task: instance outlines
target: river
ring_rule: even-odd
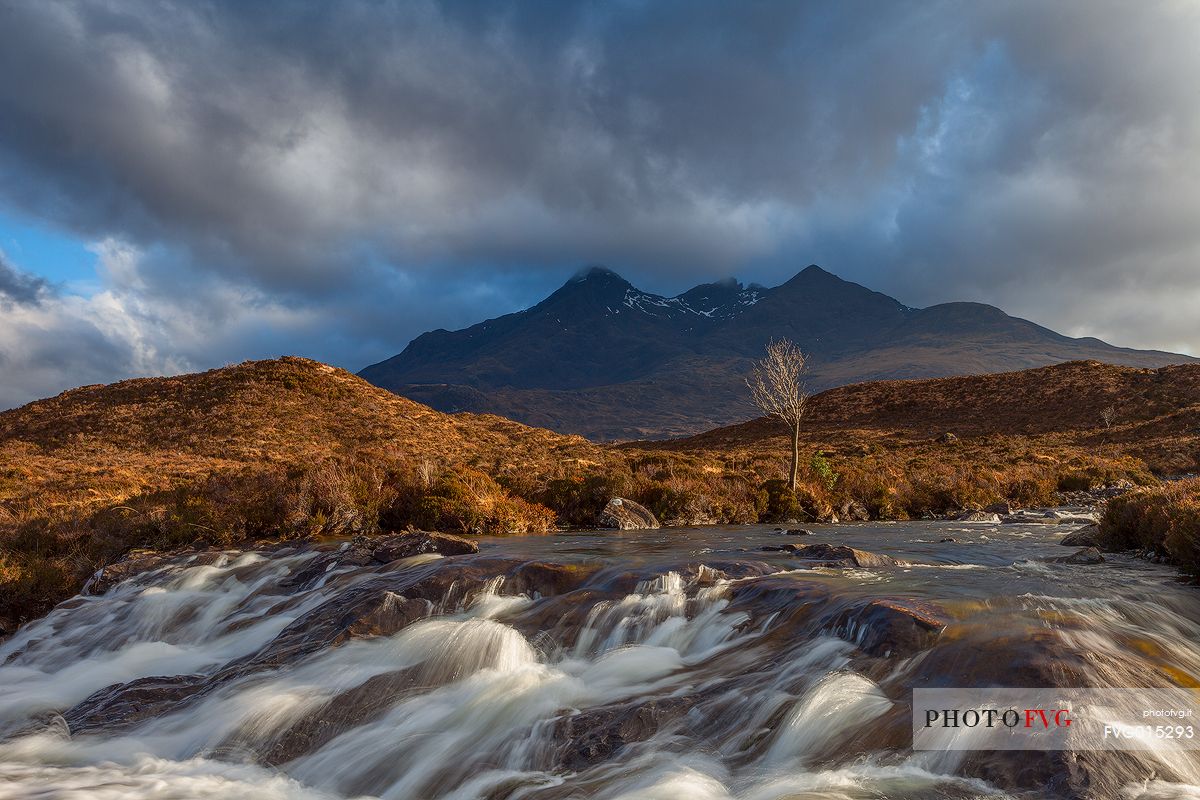
[[[477,555],[425,554],[384,563],[349,557],[335,546],[189,555],[115,585],[101,596],[74,597],[0,646],[0,798],[116,800],[186,798],[487,798],[491,800],[796,800],[803,798],[1200,797],[1200,752],[912,752],[910,703],[914,687],[1200,687],[1200,589],[1180,582],[1173,569],[1117,554],[1096,565],[1046,562],[1072,551],[1058,544],[1065,526],[916,522],[811,526],[812,535],[792,537],[761,526],[481,539]],[[902,561],[873,567],[800,565],[792,553],[761,550],[787,543],[848,545]]]

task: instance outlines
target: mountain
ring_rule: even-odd
[[[810,386],[817,390],[866,380],[934,377],[1018,370],[1075,360],[1093,360],[1139,368],[1197,361],[1189,356],[1115,347],[1094,338],[1074,339],[980,303],[948,303],[917,310],[813,265],[778,287],[743,286],[733,279],[702,285],[670,298],[641,291],[610,270],[595,266],[581,272],[536,306],[458,331],[435,330],[417,337],[401,354],[360,371],[368,381],[441,410],[495,413],[529,424],[600,440],[660,438],[690,434],[754,416],[743,380],[771,338],[787,337],[799,343],[810,356]]]

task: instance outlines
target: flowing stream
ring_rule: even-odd
[[[1200,687],[1200,589],[1179,582],[1173,569],[1118,555],[1100,564],[1047,563],[1072,551],[1058,544],[1065,526],[914,523],[815,526],[810,537],[788,537],[761,526],[480,540],[479,554],[442,557],[433,553],[382,563],[358,556],[349,544],[243,553],[195,553],[120,582],[100,596],[75,597],[0,646],[0,798],[131,800],[135,798],[487,798],[491,800],[777,800],[805,798],[1200,797],[1200,752],[912,752],[910,718],[912,688],[981,686]],[[871,568],[800,565],[792,553],[761,550],[784,542],[845,544],[905,561]]]

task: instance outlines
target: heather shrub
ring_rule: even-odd
[[[1147,550],[1164,556],[1193,575],[1200,575],[1200,477],[1186,480],[1171,482],[1155,488],[1143,489],[1113,498],[1109,503],[1101,522],[1101,534],[1106,546],[1112,549],[1134,549]]]
[[[426,490],[422,485],[409,483],[398,487],[394,502],[381,514],[380,523],[385,528],[398,529],[411,525],[419,528],[465,534],[484,534],[491,535],[547,532],[552,528],[555,520],[554,513],[544,506],[511,495],[491,476],[475,470],[464,470],[444,473]]]
[[[560,522],[570,526],[581,527],[595,524],[597,517],[611,498],[629,494],[629,477],[606,472],[601,474],[579,475],[550,481],[545,489],[537,499],[541,504],[555,510]]]
[[[38,616],[47,612],[66,594],[73,593],[79,585],[75,566],[69,558],[51,557],[35,553],[19,553],[9,550],[0,550],[0,635],[13,632],[16,624],[26,619]]]
[[[805,483],[799,483],[795,492],[790,490],[785,480],[773,479],[763,483],[761,487],[766,496],[765,508],[762,513],[762,521],[767,522],[777,522],[792,519],[804,521],[815,521],[830,518],[833,512],[832,506],[824,492],[824,487]]]
[[[1040,467],[1031,469],[1024,470],[1007,479],[1003,490],[1006,499],[1018,506],[1027,506],[1048,503],[1059,485],[1050,469]]]

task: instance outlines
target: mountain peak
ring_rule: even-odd
[[[580,283],[590,281],[599,281],[629,283],[618,274],[612,270],[602,265],[588,265],[576,272],[568,282],[569,284],[574,283]]]
[[[564,304],[578,308],[590,308],[601,311],[618,306],[629,291],[636,291],[630,283],[612,270],[600,265],[590,265],[580,270],[558,289],[531,310],[540,309],[554,309],[556,313],[561,313]]]

